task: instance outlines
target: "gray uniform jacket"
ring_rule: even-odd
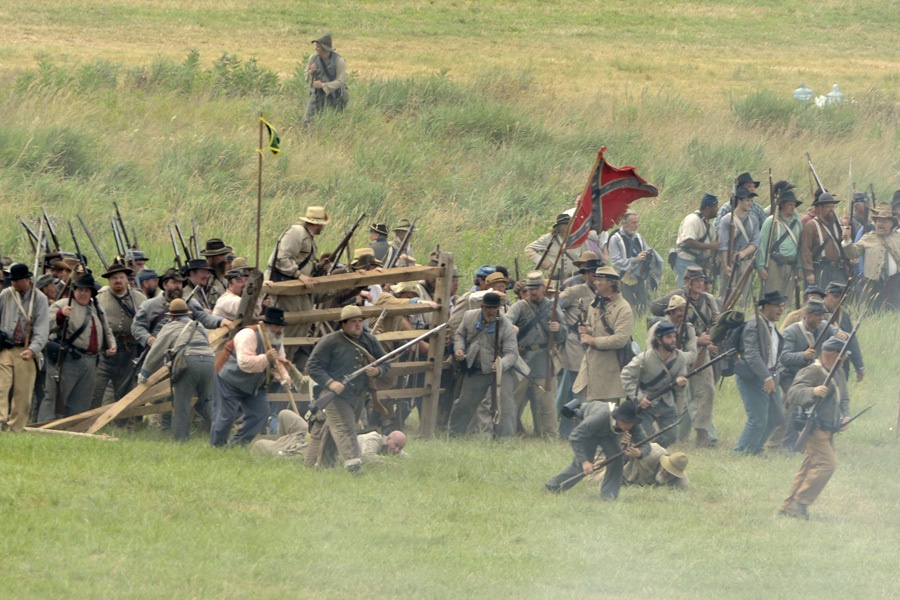
[[[150,338],[159,334],[163,326],[171,320],[167,314],[169,302],[162,294],[142,303],[132,323],[132,333],[137,341],[142,345],[146,346]],[[199,321],[201,325],[207,329],[217,329],[223,321],[222,317],[214,316],[204,311],[198,302],[192,299],[187,303],[192,312],[193,319]]]
[[[129,287],[124,296],[117,298],[110,288],[104,287],[97,293],[97,300],[104,312],[111,330],[117,336],[132,335],[131,329],[133,321],[140,307],[147,299],[143,293]]]
[[[591,439],[598,444],[597,440],[604,438],[618,438],[623,432],[617,429],[611,414],[614,404],[605,402],[589,402],[583,406],[584,420],[576,426],[569,438],[577,463],[596,460],[594,455],[588,455],[588,448],[594,446],[590,443]],[[630,430],[632,443],[637,443],[647,437],[646,431],[639,422]],[[645,443],[639,446],[642,458],[650,452],[650,443]]]
[[[560,352],[562,367],[567,370],[578,371],[585,353],[584,347],[581,345],[578,324],[586,315],[595,295],[587,283],[579,283],[564,289],[559,298],[559,306],[565,315],[566,339],[565,350]]]
[[[784,345],[780,360],[783,367],[782,374],[782,379],[788,378],[789,381],[793,379],[799,370],[813,363],[813,360],[807,360],[803,355],[804,351],[813,346],[828,324],[823,320],[819,327],[814,331],[810,331],[802,321],[790,325],[783,333]],[[835,327],[829,327],[826,339],[836,333]]]
[[[547,357],[549,348],[549,339],[552,334],[555,347],[562,348],[566,342],[565,319],[561,310],[557,307],[553,320],[557,321],[560,325],[560,330],[554,334],[549,329],[549,323],[553,314],[553,302],[545,297],[540,304],[536,305],[528,300],[519,300],[514,303],[506,315],[507,319],[518,328],[517,341],[518,346],[525,348],[523,357],[533,376],[539,378],[546,376],[548,363]],[[519,337],[525,329],[536,317],[537,320],[523,336]]]
[[[98,352],[111,348],[116,347],[116,342],[107,322],[104,329],[105,318],[101,319],[93,299],[88,306],[84,306],[73,300],[71,304],[72,310],[70,315],[66,333],[67,340],[80,329],[89,317],[93,322],[93,328],[97,330]],[[68,305],[69,299],[61,299],[53,304],[50,308],[50,323],[51,333],[55,334],[57,338],[62,334],[57,316],[64,307]],[[90,341],[92,326],[89,322],[88,324],[71,344],[81,350],[88,350]]]
[[[314,347],[307,364],[307,369],[310,376],[323,391],[331,381],[341,381],[346,376],[364,367],[370,363],[369,355],[376,359],[382,357],[385,353],[377,339],[365,329],[357,340],[351,340],[341,329],[323,337]],[[340,397],[353,398],[361,396],[368,390],[369,382],[367,376],[363,375],[345,384],[345,389]],[[390,371],[390,364],[381,364],[381,377]]]
[[[539,268],[538,262],[552,240],[552,245],[544,260],[552,265],[556,261],[561,245],[562,239],[562,235],[557,235],[550,233],[545,233],[536,240],[526,246],[525,253],[534,264],[536,268]],[[567,248],[565,254],[560,260],[563,265],[563,272],[565,277],[572,275],[576,270],[571,261],[579,259],[585,246],[581,246],[577,248]],[[560,266],[557,264],[556,272],[551,274],[551,278],[557,279]]]
[[[741,358],[735,362],[735,374],[748,379],[755,377],[764,382],[771,377],[777,378],[778,357],[771,361],[771,331],[765,318],[760,316],[766,325],[761,328],[759,337],[757,333],[757,319],[754,315],[745,325],[741,337]],[[778,355],[779,357],[784,347],[784,338],[776,328]],[[775,366],[768,366],[774,362]]]
[[[841,419],[849,417],[849,394],[845,376],[840,368],[835,373],[830,386],[832,393],[822,399],[816,412],[818,426],[826,431],[838,431]],[[813,394],[813,389],[818,386],[824,384],[828,373],[820,361],[816,360],[813,364],[800,370],[794,380],[787,397],[790,407],[801,406],[805,408],[814,403],[816,398]]]
[[[279,271],[284,278],[291,279],[297,279],[300,274],[311,276],[315,266],[317,249],[313,234],[306,229],[304,221],[298,221],[284,232],[277,242],[276,248],[269,260],[270,269],[266,272],[266,279],[277,279],[272,277],[271,266],[274,262],[275,269]]]
[[[465,313],[462,322],[456,332],[454,343],[454,350],[462,349],[465,353],[465,363],[470,368],[480,366],[481,373],[489,375],[492,371],[492,365],[494,354],[494,330],[492,324],[486,327],[481,317],[481,309],[473,309]],[[516,337],[513,325],[505,316],[499,315],[498,320],[500,331],[499,336],[500,346],[499,353],[503,370],[508,371],[517,363],[518,353]]]
[[[148,377],[162,367],[166,358],[166,352],[170,349],[177,350],[185,346],[185,356],[215,356],[210,346],[207,331],[202,327],[193,325],[194,321],[188,317],[181,317],[174,321],[169,321],[161,330],[155,342],[148,353],[141,370],[142,377]]]
[[[752,244],[756,249],[760,248],[760,224],[751,212],[738,220],[744,228],[746,237],[739,226],[735,226],[735,237],[733,251],[736,253],[742,251]],[[719,252],[720,254],[728,251],[731,243],[731,227],[732,213],[728,213],[718,222],[718,235],[720,243]]]
[[[29,348],[37,355],[42,351],[48,340],[50,328],[48,300],[44,294],[32,287],[24,296],[19,296],[23,309],[27,313],[31,305],[32,294],[36,294],[32,311],[33,327]],[[0,291],[0,329],[13,340],[17,325],[21,322],[20,331],[24,337],[27,328],[27,321],[13,295],[18,293],[10,287]]]
[[[621,380],[626,397],[634,398],[637,403],[644,395],[648,396],[674,382],[677,377],[686,375],[692,360],[688,354],[679,350],[675,350],[675,356],[665,364],[657,351],[651,348],[635,356],[629,364],[625,366],[621,373]],[[653,401],[651,406],[662,403],[674,408],[676,402],[676,397],[683,394],[684,388],[675,385],[674,388]]]
[[[692,365],[697,359],[698,354],[697,335],[694,327],[691,323],[685,322],[681,326],[676,328],[677,342],[677,348],[686,353],[690,361]],[[645,347],[649,349],[653,338],[654,338],[656,329],[659,324],[665,321],[671,323],[670,319],[666,318],[653,324],[648,331],[648,338]]]

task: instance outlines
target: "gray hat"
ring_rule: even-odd
[[[525,287],[531,289],[539,288],[545,285],[545,279],[543,273],[540,271],[533,271],[528,273],[525,282]]]
[[[807,314],[824,314],[828,312],[822,300],[817,298],[812,298],[808,300],[805,310]]]
[[[844,345],[845,341],[840,338],[836,336],[832,336],[823,344],[822,349],[824,351],[836,352],[840,352]]]
[[[59,279],[48,273],[39,277],[36,281],[35,287],[39,290],[47,286],[52,284],[54,285],[58,283]]]
[[[825,204],[835,204],[839,203],[839,200],[835,199],[831,193],[827,192],[823,192],[819,197],[814,200],[813,206],[819,206]]]
[[[322,45],[323,49],[329,52],[333,51],[332,40],[332,36],[330,33],[326,33],[318,38],[311,41],[311,43],[318,43]]]

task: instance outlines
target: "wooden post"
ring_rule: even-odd
[[[440,393],[440,386],[447,331],[445,327],[430,339],[427,361],[431,363],[431,369],[426,372],[425,385],[427,392],[422,398],[422,406],[419,430],[419,437],[430,438],[435,434],[437,418],[437,411]],[[453,254],[442,252],[439,257],[439,263],[443,273],[436,279],[434,300],[439,304],[439,310],[435,314],[438,318],[431,321],[434,326],[449,321],[451,290],[453,279]]]

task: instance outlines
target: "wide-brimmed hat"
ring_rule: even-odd
[[[237,256],[239,257],[234,258],[232,262],[232,269],[250,269],[251,267],[248,261],[245,257]]]
[[[173,268],[171,268],[166,270],[164,274],[160,278],[159,285],[164,285],[167,280],[173,280],[184,283],[184,278],[179,271]]]
[[[637,408],[633,402],[629,400],[625,400],[614,409],[612,413],[613,419],[627,423],[631,423],[635,424],[641,421],[637,412]]]
[[[381,266],[384,264],[375,258],[374,252],[371,247],[362,247],[354,250],[353,259],[350,264],[351,268],[356,269],[361,267],[376,266]]]
[[[216,272],[208,263],[205,259],[191,259],[183,268],[183,272],[187,274],[195,270],[206,270],[212,272]]]
[[[485,283],[488,285],[495,283],[502,282],[506,284],[510,283],[506,276],[501,272],[497,271],[488,275],[485,279]]]
[[[660,464],[670,474],[679,479],[684,478],[685,474],[685,470],[688,464],[688,458],[686,454],[682,452],[677,452],[669,456],[665,455],[660,457]]]
[[[152,269],[140,269],[137,273],[135,277],[138,283],[141,283],[146,280],[156,278],[158,279],[159,277],[158,273]]]
[[[596,269],[594,273],[594,277],[615,280],[621,280],[619,275],[614,268],[608,265],[606,265]]]
[[[49,285],[54,285],[58,284],[60,280],[51,274],[44,274],[37,278],[35,284],[35,288],[39,290]]]
[[[378,234],[382,236],[387,236],[389,232],[387,224],[383,223],[373,223],[370,227],[370,231]]]
[[[307,208],[306,215],[299,219],[305,222],[316,225],[326,225],[330,220],[324,207],[318,206],[311,206]]]
[[[401,219],[397,225],[392,228],[394,232],[400,231],[404,231],[404,232],[408,231],[411,227],[411,222],[407,219]]]
[[[818,206],[826,204],[836,204],[840,202],[830,193],[828,192],[823,192],[813,202],[812,206]]]
[[[127,251],[124,258],[126,262],[143,261],[147,262],[149,260],[144,252],[140,250],[133,249]]]
[[[566,213],[562,213],[557,215],[555,223],[554,222],[553,227],[557,227],[561,225],[567,225],[571,220],[571,216]]]
[[[177,317],[184,316],[190,314],[190,310],[187,304],[182,298],[177,298],[172,300],[168,308],[167,314],[173,317]]]
[[[894,215],[890,205],[886,203],[880,203],[872,210],[871,217],[873,221],[877,219],[888,219],[894,222],[895,227],[898,225],[898,218]]]
[[[755,192],[753,192],[746,188],[740,187],[735,193],[735,197],[739,200],[756,197],[759,195]]]
[[[285,321],[284,314],[284,309],[279,307],[267,307],[262,322],[268,324],[282,326],[286,326],[289,324]]]
[[[332,40],[332,35],[329,33],[327,33],[322,35],[318,38],[311,41],[311,43],[319,43],[323,48],[325,50],[329,52],[333,51]]]
[[[487,292],[482,298],[481,305],[484,307],[500,307],[502,302],[502,298],[498,293],[494,292]]]
[[[755,181],[748,171],[740,174],[737,178],[737,186],[740,187],[748,183],[753,183],[757,187],[759,187],[760,183],[759,181]]]
[[[55,270],[60,269],[65,269],[74,272],[80,264],[76,259],[72,258],[63,258],[56,261],[52,263],[51,268]]]
[[[685,297],[679,294],[674,294],[676,295],[671,296],[668,302],[667,306],[665,310],[666,313],[670,312],[676,309],[686,307],[687,303]]]
[[[419,294],[419,290],[417,285],[415,281],[406,281],[393,285],[391,289],[394,293],[398,295],[402,293],[412,293],[418,296]]]
[[[134,270],[117,261],[111,264],[106,272],[102,274],[102,277],[108,279],[114,275],[118,273],[123,273],[129,277],[134,273]]]
[[[10,266],[9,273],[9,279],[12,281],[31,278],[34,275],[30,271],[27,265],[20,263],[16,263]]]
[[[809,299],[806,305],[805,310],[807,314],[824,314],[828,312],[822,300],[817,298]]]
[[[591,251],[586,251],[577,259],[572,261],[573,265],[580,268],[591,269],[596,269],[597,267],[602,266],[602,261],[598,255]]]
[[[77,279],[73,285],[74,288],[79,289],[79,288],[91,290],[92,296],[96,296],[98,290],[95,284],[95,281],[92,275],[88,273],[82,275]]]
[[[783,304],[788,298],[776,290],[775,290],[764,293],[766,294],[760,297],[757,303],[758,306]]]
[[[343,323],[343,322],[353,318],[362,318],[362,312],[358,306],[354,305],[347,305],[342,308],[340,315],[339,322]]]
[[[802,204],[802,202],[796,196],[792,190],[784,190],[778,195],[777,202],[779,205],[785,202],[794,202],[796,207]]]
[[[535,289],[540,287],[545,286],[546,282],[543,273],[540,271],[532,271],[527,274],[525,281],[525,287],[528,289]]]
[[[216,256],[225,255],[233,252],[233,248],[225,244],[223,240],[218,238],[212,238],[206,241],[204,249],[200,252],[200,256]]]

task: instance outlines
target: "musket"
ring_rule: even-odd
[[[361,223],[366,216],[366,213],[364,212],[342,239],[335,250],[331,255],[331,263],[326,274],[331,275],[338,263],[341,256],[347,248],[350,240]]]
[[[544,389],[548,390],[551,389],[552,376],[556,374],[553,370],[553,352],[555,344],[555,332],[548,331],[548,343],[547,372],[546,372]],[[550,322],[555,322],[558,308],[559,298],[561,294],[561,288],[563,280],[563,274],[564,260],[559,267],[559,275],[556,292],[553,300],[550,317]]]
[[[834,326],[840,311],[847,297],[852,285],[855,283],[855,278],[851,276],[840,297],[837,304],[832,312],[830,317],[822,331],[816,339],[813,346],[816,351],[816,355],[818,355],[824,342],[828,337],[828,331],[830,327]]]
[[[138,239],[136,231],[134,227],[132,225],[132,232],[133,248],[135,249],[139,249]]]
[[[803,429],[798,436],[794,449],[795,452],[803,452],[816,421],[817,410],[825,398],[816,398],[815,402],[806,421]],[[848,351],[850,342],[856,334],[865,316],[863,314],[845,341],[825,379],[822,385],[828,387],[831,383],[836,372],[841,366],[842,359]],[[826,397],[831,396],[830,390]]]
[[[199,240],[196,223],[196,220],[192,217],[191,221],[192,229],[192,235],[194,250],[194,254],[195,258],[201,256],[199,246]]]
[[[126,249],[135,248],[138,246],[132,246],[127,233],[127,229],[122,218],[119,208],[115,200],[113,203],[117,221],[118,221],[120,233]]]
[[[736,189],[737,191],[737,179],[735,179],[732,196],[730,200],[731,208],[731,221],[729,241],[729,245],[727,254],[728,262],[731,268],[726,288],[723,292],[723,298],[727,300],[731,295],[737,268],[737,261],[734,257],[734,251],[736,231],[735,213],[737,204]]]
[[[502,374],[497,367],[499,352],[499,333],[501,321],[499,313],[495,321],[494,343],[492,364],[494,369],[492,373],[490,393],[490,402],[489,411],[492,421],[496,427],[499,424],[500,408],[498,400],[499,390],[498,376]]]
[[[418,217],[412,221],[409,228],[401,241],[396,252],[387,265],[385,265],[385,268],[393,268],[406,248],[414,230],[418,219]]]
[[[446,327],[448,323],[443,323],[412,340],[402,345],[365,366],[341,378],[341,383],[346,385],[357,378],[363,375],[368,367],[376,367],[381,365],[390,363],[400,357],[403,352]],[[310,405],[310,411],[313,415],[320,409],[324,408],[333,400],[337,397],[337,394],[326,388],[320,393],[318,398]]]
[[[264,349],[267,352],[273,348],[268,337],[268,334],[265,330],[265,323],[257,323],[257,330],[263,343]],[[289,385],[284,387],[289,399],[292,410],[298,415],[300,414],[292,392]],[[277,369],[277,357],[276,360],[276,365],[268,367],[269,372],[274,375]]]
[[[541,269],[541,266],[544,262],[549,253],[550,249],[552,248],[553,244],[556,240],[556,234],[551,234],[551,238],[546,247],[535,268],[537,269]]]
[[[819,177],[813,164],[809,153],[807,151],[806,155],[808,163],[809,169],[813,176],[818,187],[819,191],[824,192],[826,191]]]
[[[370,329],[373,334],[377,331],[384,319],[387,314],[387,309],[383,309],[381,313],[374,323]]]
[[[32,286],[31,295],[28,312],[26,316],[26,332],[24,346],[27,350],[31,343],[33,332],[33,312],[36,293],[36,287]],[[39,266],[41,263],[41,252],[42,248],[40,243],[37,243],[35,253],[35,264],[33,272],[36,280]],[[39,241],[43,234],[43,223],[39,229]]]
[[[870,182],[869,186],[871,198],[872,198],[872,208],[875,208],[877,201],[876,199],[874,187],[872,183]]]
[[[520,273],[518,257],[517,255],[515,258],[514,256],[514,264],[515,280],[518,281],[520,280]]]
[[[852,157],[849,162],[848,185],[848,202],[847,213],[848,225],[852,226],[853,216],[853,207],[855,200],[855,186],[852,179]]]
[[[844,423],[843,422],[841,431],[848,426],[855,420],[861,416],[875,406],[877,404],[872,404],[861,411]],[[835,433],[839,433],[839,431]]]
[[[180,227],[176,217],[173,221],[174,227],[181,245],[182,249],[184,253],[184,259],[186,263],[192,259],[190,249],[186,243],[180,228]]]
[[[841,238],[837,238],[835,242],[843,263],[846,274],[848,276],[853,273],[853,268],[841,242]],[[813,175],[820,191],[824,193],[827,191],[824,187],[812,163],[809,153],[806,154],[810,171]],[[853,201],[852,196],[848,201],[851,205],[851,219],[852,217],[852,203]],[[840,219],[839,220],[835,214],[835,219],[839,227],[841,226]]]
[[[775,237],[775,231],[779,222],[779,218],[778,211],[776,207],[776,201],[772,177],[772,172],[770,167],[768,173],[770,200],[770,213],[772,221],[766,246],[766,250],[763,264],[763,268],[768,270],[770,257],[771,257],[773,241]]]
[[[63,416],[65,413],[65,402],[62,396],[62,385],[61,370],[64,364],[66,354],[68,349],[67,338],[68,327],[70,320],[67,315],[64,319],[63,324],[60,330],[60,335],[58,339],[60,344],[56,367],[56,371],[54,375],[56,391],[54,410],[57,416]],[[67,306],[71,307],[74,294],[70,294],[68,298]],[[66,285],[70,282],[74,275],[73,273]]]
[[[114,216],[110,216],[110,221],[113,233],[116,246],[117,254],[120,258],[124,259],[127,249],[122,238],[119,230],[118,223]]]
[[[67,223],[73,242],[75,249],[80,261],[84,264],[86,264],[86,258],[81,249],[78,241],[73,227],[71,221],[67,221]]]
[[[28,224],[21,216],[17,215],[17,218],[26,231],[29,241],[30,241],[34,251],[36,251],[36,245],[38,242],[38,237],[33,230]]]
[[[176,241],[174,229],[171,223],[168,226],[168,227],[173,248],[174,252],[174,260],[179,270],[182,268],[182,261],[178,245]]]
[[[54,244],[55,249],[56,253],[60,251],[60,246],[59,241],[54,228],[45,208],[42,206],[41,208],[43,216],[43,219],[47,225],[47,229]]]
[[[656,439],[664,433],[680,424],[687,413],[686,410],[676,421],[635,444],[631,444],[619,452],[593,465],[594,472],[596,472],[622,457],[630,447],[639,447]],[[582,471],[582,472],[566,480],[559,484],[559,492],[571,484],[575,484],[588,475]]]
[[[78,215],[79,221],[99,259],[105,270],[109,270],[109,265],[91,233],[80,215]]]
[[[705,363],[691,370],[684,376],[686,379],[690,379],[702,371],[736,352],[735,347],[725,352],[716,356]],[[674,381],[670,381],[672,382],[648,395],[647,399],[652,402],[664,395],[673,389],[678,384]]]
[[[745,270],[745,271],[737,285],[732,291],[730,296],[725,297],[721,313],[731,309],[736,304],[737,300],[741,295],[754,271],[751,267]],[[753,252],[755,253],[748,259],[752,261],[756,251]]]

